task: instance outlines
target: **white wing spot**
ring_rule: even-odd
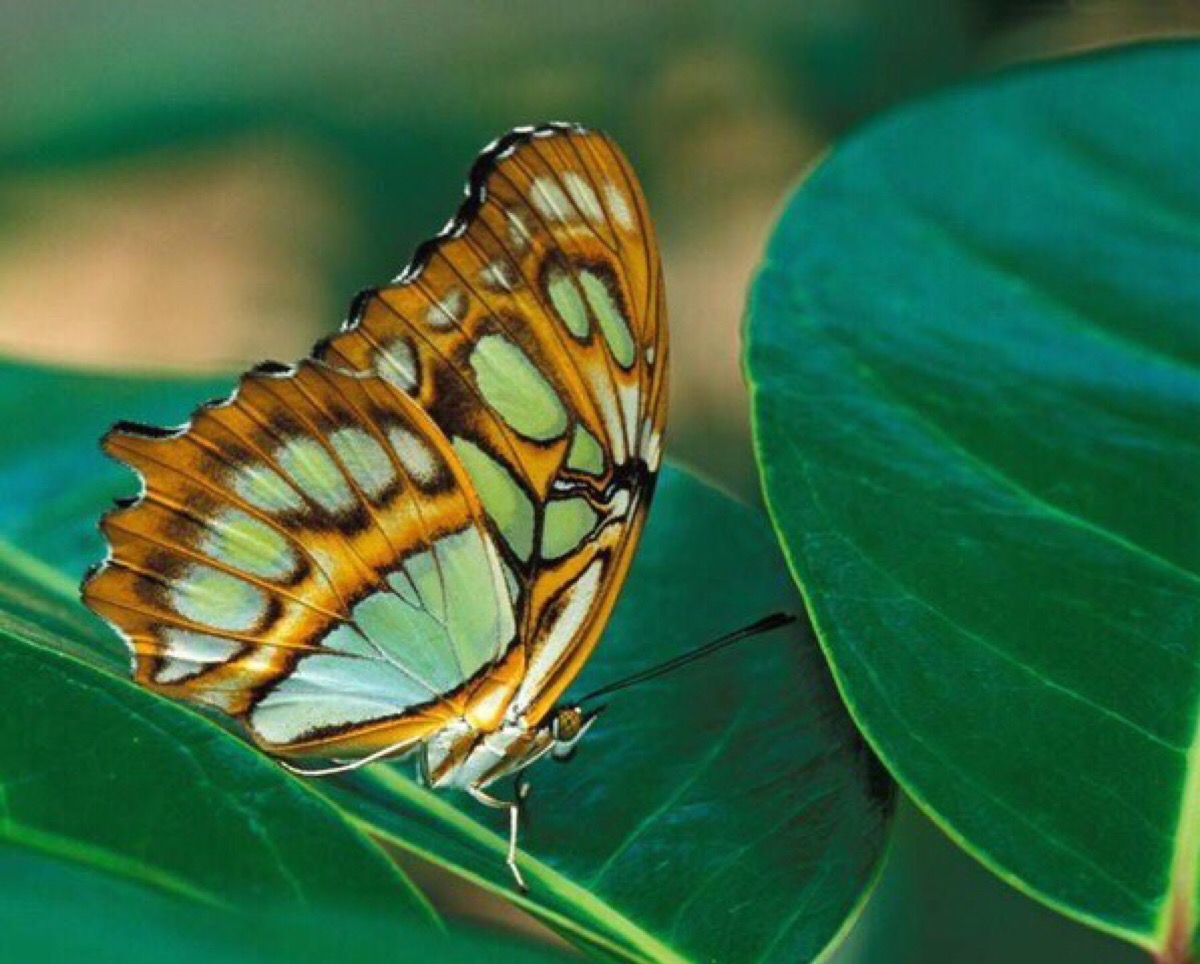
[[[531,197],[539,212],[547,218],[564,222],[570,219],[571,213],[567,197],[560,186],[552,177],[542,176],[534,179],[532,187]]]
[[[486,265],[480,272],[481,279],[485,285],[494,290],[510,292],[514,289],[518,278],[511,265],[505,260],[496,260]]]
[[[508,238],[515,253],[522,254],[532,246],[532,237],[528,228],[520,214],[515,211],[507,210],[506,215],[508,223]]]
[[[363,492],[375,499],[380,498],[396,480],[392,462],[376,438],[363,429],[353,426],[344,426],[334,431],[329,438],[330,442],[342,463]]]
[[[280,476],[272,470],[260,465],[246,465],[238,470],[232,479],[231,486],[237,495],[251,505],[268,513],[297,511],[303,508],[305,504],[303,498]]]
[[[657,471],[661,460],[661,433],[650,425],[648,418],[642,427],[640,453],[643,460],[651,471]]]
[[[525,678],[513,702],[517,712],[523,712],[540,693],[548,676],[552,673],[571,646],[588,615],[592,610],[601,580],[603,560],[598,558],[592,561],[565,593],[565,600],[558,610],[555,620],[530,660]]]
[[[436,455],[422,439],[407,429],[396,425],[388,431],[388,437],[400,462],[411,477],[421,484],[430,485],[437,481],[441,471],[441,465]]]
[[[450,287],[440,300],[430,305],[424,313],[425,320],[431,327],[440,329],[450,327],[459,323],[464,319],[467,302],[466,297],[462,290],[456,287]]]
[[[429,693],[397,667],[384,661],[322,652],[301,658],[290,675],[286,676],[255,705],[249,719],[252,729],[267,743],[283,745],[308,737],[330,727],[343,727],[396,717],[413,705],[428,699]]]
[[[606,182],[604,188],[604,194],[610,208],[620,227],[628,231],[634,230],[636,222],[626,194],[611,182]]]
[[[596,366],[589,366],[585,371],[585,375],[600,411],[599,412],[611,449],[612,460],[617,464],[623,463],[627,458],[626,435],[622,414],[617,400],[612,391],[612,386],[603,370]]]
[[[640,400],[640,393],[639,386],[635,385],[619,385],[618,395],[622,416],[622,421],[625,428],[626,438],[632,449],[638,426],[638,412]]]
[[[575,172],[569,172],[563,178],[571,198],[585,218],[595,224],[603,223],[605,219],[605,212],[591,184],[587,179]]]
[[[208,527],[200,541],[198,548],[201,553],[232,568],[267,579],[284,579],[294,572],[299,562],[297,555],[285,536],[264,522],[235,507],[229,507],[208,517]]]
[[[174,609],[188,621],[229,632],[245,632],[252,629],[267,612],[268,600],[264,593],[255,585],[240,578],[201,564],[193,564],[170,588],[170,602]]]
[[[382,377],[407,393],[416,388],[418,380],[418,371],[416,357],[411,345],[403,336],[393,340],[377,354],[375,362],[376,371]]]
[[[198,675],[216,665],[225,663],[242,648],[237,641],[172,627],[163,632],[162,639],[165,645],[161,664],[154,676],[156,682],[166,684],[178,683]]]
[[[355,507],[358,501],[340,468],[317,438],[298,436],[288,440],[276,450],[275,459],[302,492],[329,512],[349,511]]]
[[[628,514],[631,502],[628,490],[620,488],[612,498],[607,517],[610,520],[617,520],[624,519]]]

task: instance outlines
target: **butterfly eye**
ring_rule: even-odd
[[[556,741],[563,742],[570,742],[578,736],[582,721],[582,716],[579,708],[570,707],[559,710],[553,718],[552,727],[552,733]]]
[[[558,762],[566,762],[573,757],[580,741],[604,707],[585,714],[579,706],[560,708],[555,714],[551,722],[551,734],[553,741],[551,757]]]
[[[551,733],[553,740],[551,751],[551,757],[555,762],[564,763],[570,761],[575,755],[577,748],[577,742],[580,735],[577,722],[572,722],[561,714],[553,719],[551,726]]]

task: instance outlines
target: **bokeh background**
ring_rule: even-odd
[[[945,84],[1018,62],[1111,44],[1200,30],[1200,6],[1192,0],[795,0],[788,2],[481,0],[314,2],[310,0],[208,0],[204,4],[5,0],[0,13],[0,355],[60,365],[155,370],[237,371],[266,357],[292,361],[339,322],[354,290],[394,277],[418,242],[438,229],[458,202],[465,169],[483,144],[513,125],[549,119],[578,120],[614,133],[640,171],[663,244],[673,339],[673,413],[669,452],[748,499],[757,498],[739,359],[739,329],[747,285],[785,193],[830,144],[882,109]],[[1137,961],[1139,954],[1057,917],[988,876],[907,804],[880,887],[838,961]],[[469,915],[496,921],[496,906],[438,880],[440,899]]]

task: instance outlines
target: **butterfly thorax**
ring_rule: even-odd
[[[477,788],[482,789],[507,775],[513,774],[527,767],[552,749],[554,741],[550,726],[544,725],[530,729],[519,723],[509,721],[494,731],[483,733],[474,729],[465,721],[457,721],[440,730],[423,748],[422,771],[426,782],[433,787]]]
[[[426,743],[422,751],[421,768],[425,781],[432,787],[455,787],[461,789],[482,789],[505,776],[516,774],[547,754],[560,761],[569,759],[601,710],[585,712],[580,706],[557,706],[542,723],[531,727],[518,719],[508,718],[495,730],[485,733],[474,729],[464,718],[448,725]]]

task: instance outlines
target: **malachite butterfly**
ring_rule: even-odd
[[[171,430],[119,422],[104,439],[105,451],[137,471],[143,490],[101,520],[110,555],[84,580],[83,599],[129,643],[136,681],[163,694],[221,710],[240,721],[259,747],[293,765],[317,758],[344,766],[411,753],[430,786],[464,788],[486,803],[510,806],[514,848],[517,810],[484,790],[547,753],[568,753],[591,719],[577,707],[557,704],[597,644],[628,570],[653,494],[665,421],[668,348],[661,266],[646,204],[630,165],[609,137],[573,124],[516,129],[490,145],[473,165],[461,210],[393,283],[359,294],[342,329],[296,366],[264,364],[243,375],[232,397],[200,407],[188,424]]]

